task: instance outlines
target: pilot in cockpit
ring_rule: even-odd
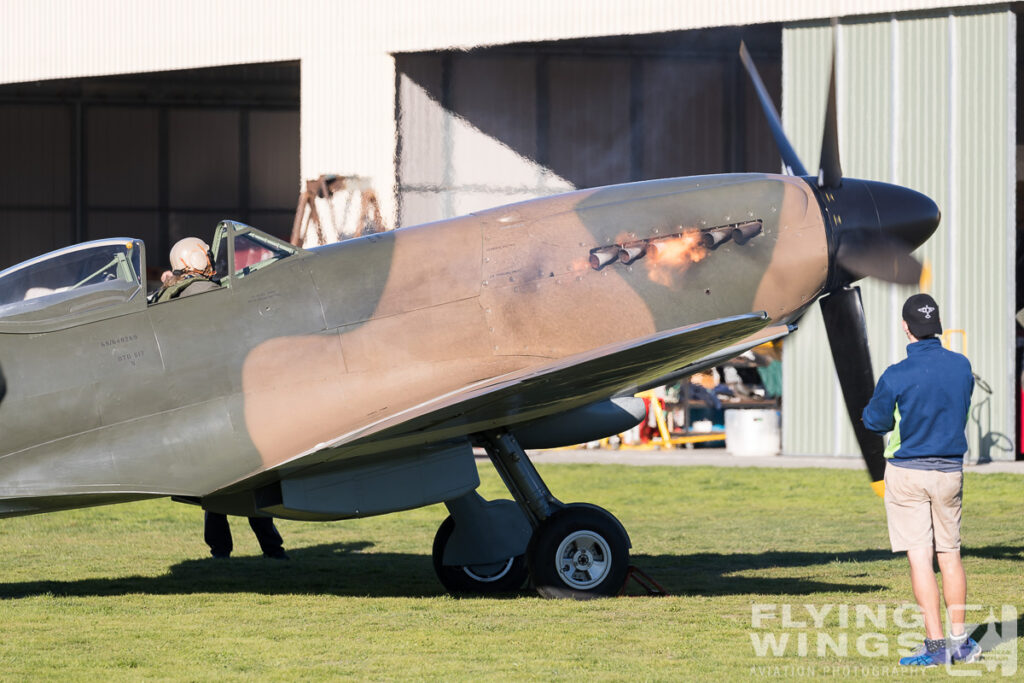
[[[183,296],[187,296],[213,290],[219,287],[212,279],[214,270],[208,244],[197,238],[189,237],[178,241],[172,248],[170,253],[171,275],[167,278],[153,300],[158,303]]]

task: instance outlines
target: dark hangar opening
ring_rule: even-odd
[[[739,41],[745,40],[778,107],[781,102],[781,24],[504,45],[464,51],[406,53],[396,55],[396,117],[398,124],[396,167],[400,225],[415,224],[566,189],[524,166],[502,176],[492,168],[472,169],[472,136],[465,131],[475,131],[578,188],[664,177],[746,171],[779,172],[779,155],[738,56]]]
[[[75,242],[113,236],[140,237],[146,242],[149,273],[165,267],[169,246],[182,237],[195,236],[209,240],[218,219],[239,219],[287,239],[295,209],[299,177],[299,113],[300,63],[295,61],[0,85],[0,268]]]

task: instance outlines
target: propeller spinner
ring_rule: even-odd
[[[839,154],[835,83],[835,42],[819,169],[816,179],[808,175],[783,130],[778,114],[745,46],[741,42],[740,57],[752,80],[788,174],[799,175],[814,188],[826,218],[831,268],[826,288],[829,294],[819,300],[833,359],[849,416],[875,491],[880,497],[884,492],[884,444],[881,436],[867,430],[861,422],[861,413],[873,394],[875,385],[860,291],[852,283],[867,276],[898,284],[915,284],[922,279],[922,264],[910,254],[934,233],[940,219],[938,207],[930,198],[911,189],[887,183],[843,178]]]

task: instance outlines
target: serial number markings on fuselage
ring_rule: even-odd
[[[122,366],[132,367],[136,367],[138,362],[142,360],[145,356],[145,349],[119,348],[128,345],[136,345],[139,339],[138,334],[127,334],[119,337],[106,339],[99,342],[99,348],[110,351],[112,357],[116,363]]]
[[[136,341],[138,340],[138,335],[132,334],[116,338],[104,340],[99,343],[100,348],[105,348]]]
[[[117,363],[130,363],[131,366],[136,366],[136,362],[140,360],[144,357],[145,351],[143,350],[138,350],[119,355],[116,357]]]

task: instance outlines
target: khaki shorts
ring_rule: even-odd
[[[885,485],[884,499],[891,545],[893,552],[900,552],[919,547],[932,547],[938,552],[951,552],[960,550],[961,503],[963,476],[962,472],[945,472],[911,469],[887,464],[884,477]]]

